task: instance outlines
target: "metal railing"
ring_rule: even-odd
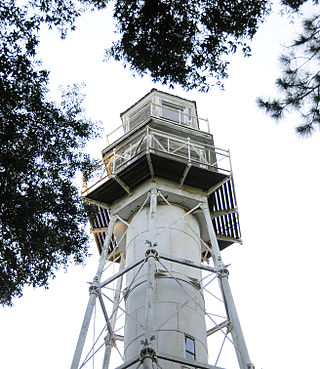
[[[141,156],[148,152],[154,154],[179,160],[205,169],[214,171],[229,175],[231,172],[231,164],[229,151],[217,148],[211,145],[203,144],[195,141],[189,138],[183,139],[177,136],[147,127],[143,130],[138,132],[127,140],[121,143],[105,155],[103,159],[97,163],[93,171],[90,173],[88,183],[86,186],[88,189],[103,179],[110,178],[131,164]]]
[[[108,134],[106,136],[107,140],[107,144],[109,145],[121,137],[125,133],[122,131],[128,131],[146,120],[151,117],[164,119],[185,127],[193,128],[194,126],[198,126],[201,131],[205,132],[210,133],[210,128],[208,119],[201,118],[191,114],[189,114],[178,109],[170,108],[172,107],[160,105],[152,102],[149,102],[137,111],[124,122]],[[170,111],[177,114],[177,119],[166,118],[163,113],[163,109]]]

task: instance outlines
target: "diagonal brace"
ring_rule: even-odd
[[[115,274],[111,277],[109,278],[105,281],[100,284],[100,288],[102,288],[104,287],[115,280],[121,276],[134,268],[139,265],[146,260],[143,258],[137,262],[132,264],[125,268],[121,271]]]

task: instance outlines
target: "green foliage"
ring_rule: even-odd
[[[296,128],[297,133],[303,136],[310,136],[313,132],[315,128],[320,126],[320,22],[320,16],[317,15],[303,22],[303,31],[293,43],[291,46],[286,49],[286,53],[281,57],[282,71],[282,76],[276,80],[276,84],[281,94],[279,98],[264,99],[260,97],[257,102],[260,107],[264,109],[273,118],[277,120],[282,119],[287,113],[295,110],[300,112],[301,122]]]
[[[38,40],[35,33],[39,26],[41,20],[24,9],[16,7],[14,2],[0,1],[0,58],[1,63],[0,76],[0,215],[1,219],[0,280],[0,304],[11,305],[13,297],[21,296],[24,285],[47,286],[49,278],[54,276],[56,270],[61,266],[67,266],[69,259],[82,264],[88,252],[87,234],[83,231],[86,223],[86,214],[73,180],[77,171],[86,169],[90,163],[89,158],[81,152],[87,140],[94,136],[95,128],[92,122],[85,119],[81,106],[82,98],[78,87],[67,89],[63,94],[60,106],[47,99],[48,72],[40,69],[33,57],[35,53]]]
[[[287,6],[292,10],[297,11],[304,3],[308,1],[309,0],[282,0],[281,3],[283,5]]]
[[[250,48],[247,43],[253,36],[257,30],[259,23],[267,13],[269,0],[221,1],[203,0],[197,1],[189,0],[157,1],[149,0],[143,1],[127,0],[115,1],[114,13],[120,37],[107,52],[107,56],[121,60],[133,70],[141,75],[149,72],[154,81],[158,81],[171,86],[177,83],[187,89],[197,88],[202,91],[208,90],[213,77],[216,84],[221,85],[221,80],[227,77],[227,70],[228,62],[226,57],[241,48],[245,56],[250,55]]]
[[[10,305],[14,296],[20,296],[24,285],[47,286],[49,278],[54,276],[56,270],[72,261],[82,263],[88,252],[87,236],[84,231],[86,214],[73,181],[76,171],[88,169],[90,159],[82,153],[83,146],[94,134],[95,128],[91,122],[85,119],[81,104],[82,97],[77,87],[65,91],[60,106],[47,98],[48,74],[35,59],[39,27],[44,23],[61,31],[61,36],[65,37],[67,30],[75,28],[75,20],[87,9],[104,9],[109,0],[0,0],[0,210],[1,221],[0,278],[0,304]],[[214,84],[222,86],[222,80],[227,77],[228,57],[240,48],[245,56],[250,55],[250,41],[272,6],[271,0],[245,0],[241,1],[221,0],[113,0],[114,16],[120,37],[107,52],[108,56],[122,61],[138,74],[143,75],[149,73],[153,79],[169,85],[179,84],[185,88],[206,91]],[[305,32],[292,47],[292,51],[302,47],[308,60],[294,68],[291,63],[298,60],[294,53],[284,56],[285,76],[279,80],[278,84],[288,96],[287,100],[260,102],[278,119],[287,108],[311,108],[303,116],[306,121],[298,130],[307,134],[319,120],[319,72],[310,72],[319,66],[319,17],[305,23]],[[282,5],[294,11],[298,10],[305,0],[281,0]]]
[[[241,1],[225,0],[183,0],[144,0],[114,0],[114,16],[118,28],[119,38],[106,53],[107,59],[112,57],[116,60],[121,61],[139,75],[150,74],[154,82],[161,82],[170,86],[178,84],[187,89],[197,89],[201,91],[208,91],[213,84],[223,87],[223,79],[228,76],[228,57],[240,49],[245,56],[249,56],[251,51],[248,43],[255,34],[259,26],[271,9],[273,4],[270,0],[245,0]],[[297,11],[306,0],[281,0],[282,7],[291,11]],[[101,4],[104,0],[96,0]]]

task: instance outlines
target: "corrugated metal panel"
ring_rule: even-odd
[[[211,210],[213,215],[213,223],[217,236],[220,246],[222,249],[226,247],[235,242],[241,242],[241,235],[239,221],[239,217],[238,213],[233,180],[231,176],[230,179],[221,185],[210,197],[209,202],[211,206]]]

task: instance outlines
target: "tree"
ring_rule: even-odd
[[[205,92],[214,84],[222,86],[222,80],[228,76],[227,69],[229,63],[227,59],[229,55],[235,53],[239,48],[245,56],[249,56],[251,51],[248,42],[252,39],[261,23],[272,8],[272,2],[267,0],[244,0],[240,1],[228,0],[184,0],[161,1],[149,0],[142,1],[136,0],[116,0],[114,7],[114,15],[120,37],[107,52],[107,56],[123,62],[139,75],[150,74],[154,81],[158,81],[168,85],[179,84],[186,89],[198,89]],[[283,7],[292,11],[297,11],[306,0],[281,0]]]
[[[75,28],[75,20],[87,9],[101,9],[107,6],[109,0],[0,0],[0,145],[0,171],[1,181],[0,206],[2,247],[0,253],[0,291],[2,304],[11,304],[13,297],[20,296],[24,285],[45,286],[58,268],[67,265],[72,258],[75,262],[82,262],[87,254],[87,237],[83,230],[86,219],[85,211],[79,199],[77,190],[72,181],[76,171],[87,167],[90,159],[80,152],[87,140],[94,135],[95,129],[92,123],[85,118],[81,105],[81,95],[75,90],[66,91],[61,106],[49,100],[47,94],[48,74],[35,59],[39,27],[44,23],[60,29],[62,37],[66,37],[66,32]],[[107,50],[107,55],[123,62],[140,75],[149,73],[154,80],[170,85],[179,84],[185,88],[206,91],[214,84],[222,86],[222,80],[227,77],[228,56],[241,49],[245,56],[251,55],[249,42],[272,7],[271,0],[178,0],[113,0],[114,14],[120,38]],[[281,0],[282,5],[297,11],[306,0]]]
[[[168,85],[178,84],[187,89],[197,88],[202,91],[207,91],[214,78],[216,85],[222,85],[221,80],[227,77],[227,70],[228,62],[226,57],[240,48],[246,57],[251,53],[247,41],[252,38],[256,31],[259,23],[268,12],[268,1],[264,0],[225,1],[192,0],[154,1],[150,0],[142,1],[124,0],[126,1],[115,1],[114,10],[114,15],[121,38],[107,51],[107,55],[122,61],[134,71],[141,75],[149,72],[154,81],[159,81]]]
[[[86,222],[86,214],[73,179],[76,171],[86,169],[90,162],[89,158],[81,152],[87,140],[95,135],[96,130],[93,123],[84,118],[81,102],[82,97],[77,88],[65,90],[60,106],[47,98],[48,72],[40,69],[34,58],[37,42],[36,32],[42,20],[35,16],[29,16],[27,10],[19,8],[13,2],[1,1],[0,50],[0,193],[1,244],[0,255],[0,304],[11,305],[13,297],[21,296],[24,285],[47,286],[49,280],[61,266],[66,266],[71,259],[77,263],[82,263],[88,253],[88,238],[84,230]]]
[[[258,105],[266,110],[274,119],[279,120],[283,118],[287,113],[293,110],[299,111],[301,118],[301,122],[296,128],[297,133],[303,136],[308,136],[312,134],[315,128],[320,126],[320,28],[320,16],[316,15],[303,21],[303,31],[293,43],[293,44],[286,49],[286,53],[281,56],[282,70],[282,76],[276,80],[276,84],[281,93],[281,97],[272,99],[268,99],[258,98]]]

